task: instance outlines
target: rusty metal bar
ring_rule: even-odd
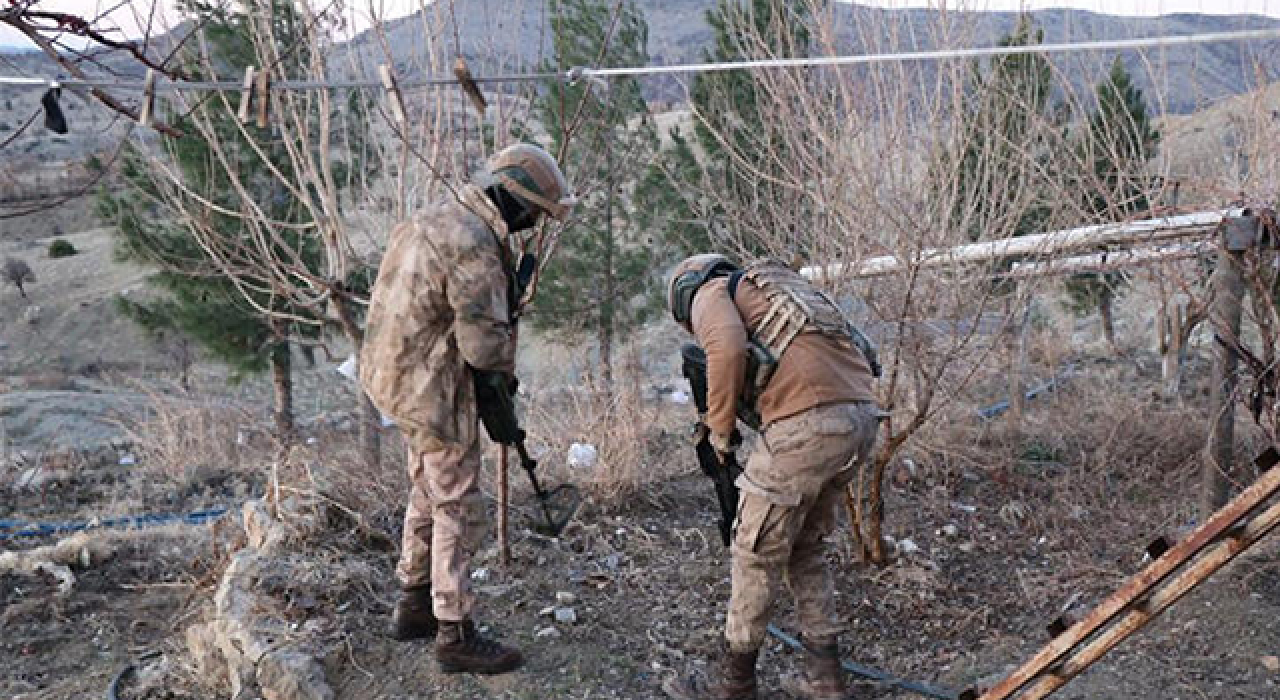
[[[1053,667],[1064,665],[1064,657],[1074,656],[1076,647],[1093,634],[1143,601],[1150,591],[1190,559],[1213,544],[1280,489],[1280,469],[1273,469],[1267,472],[1229,504],[1215,513],[1201,526],[1154,561],[1064,633],[1052,641],[1026,663],[995,686],[981,695],[979,700],[1006,700]],[[1203,573],[1190,582],[1192,586],[1209,573]],[[1133,630],[1116,638],[1117,642]]]

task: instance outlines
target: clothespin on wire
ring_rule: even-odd
[[[454,68],[454,74],[463,90],[477,110],[482,119],[486,113],[487,102],[474,78],[471,73],[465,60],[462,56],[458,56],[455,61]]]
[[[256,103],[256,120],[258,129],[266,129],[269,123],[268,122],[270,98],[270,83],[271,79],[269,70],[262,70],[257,73],[254,98]]]
[[[148,68],[144,81],[142,99],[137,120],[140,125],[149,127],[154,110],[155,96],[155,90],[157,75],[155,70]]]
[[[570,86],[575,86],[585,77],[588,84],[607,92],[609,88],[607,81],[602,77],[586,74],[587,68],[582,66],[576,66],[569,69],[564,75],[563,79],[564,83]]]
[[[399,88],[394,74],[390,66],[381,63],[378,68],[379,75],[383,86],[387,93],[388,106],[394,120],[402,131],[408,128],[407,115]]]
[[[248,123],[250,120],[250,111],[253,101],[253,92],[255,84],[255,77],[256,69],[252,66],[246,67],[237,115],[241,123]]]

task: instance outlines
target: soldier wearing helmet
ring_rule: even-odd
[[[805,697],[825,699],[844,698],[846,690],[838,656],[839,625],[834,605],[832,580],[824,559],[824,540],[836,523],[838,505],[859,464],[868,459],[873,450],[879,413],[874,401],[873,380],[878,371],[873,348],[827,295],[785,265],[766,260],[742,270],[721,254],[702,254],[683,261],[673,270],[668,287],[668,304],[674,319],[693,335],[706,354],[707,413],[702,418],[716,452],[725,459],[738,445],[736,415],[745,400],[761,422],[763,436],[737,481],[739,498],[731,545],[731,593],[725,631],[727,649],[708,674],[669,679],[664,688],[673,698],[732,700],[756,697],[755,669],[775,594],[785,579],[794,597],[806,650],[801,691]]]
[[[469,587],[469,558],[486,522],[483,504],[477,489],[480,449],[475,384],[477,376],[512,375],[515,361],[515,306],[522,292],[514,237],[535,227],[544,215],[564,221],[573,204],[568,185],[554,158],[537,146],[517,143],[496,154],[490,161],[491,183],[463,186],[458,196],[429,209],[393,229],[372,292],[359,368],[361,383],[374,404],[401,427],[409,447],[410,491],[397,576],[403,591],[392,614],[391,633],[396,639],[436,638],[435,654],[445,672],[503,673],[522,665],[520,652],[479,635],[471,618],[474,597]]]

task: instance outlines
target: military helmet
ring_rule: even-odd
[[[571,192],[566,179],[554,158],[542,148],[532,144],[518,143],[505,148],[491,158],[489,166],[496,180],[509,191],[523,198],[553,218],[560,221],[566,219],[576,201]]]
[[[668,305],[674,319],[679,323],[687,325],[691,319],[691,309],[694,296],[700,287],[715,276],[734,272],[740,269],[725,256],[717,253],[704,253],[687,258],[676,266],[670,277],[668,287]]]

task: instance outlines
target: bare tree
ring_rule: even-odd
[[[7,283],[17,288],[23,299],[29,299],[25,291],[25,285],[36,282],[35,275],[28,263],[18,258],[6,257],[4,264],[4,278]]]
[[[1010,363],[1009,377],[1021,376],[1027,302],[1040,288],[1034,279],[1013,287],[992,282],[1002,263],[950,266],[923,265],[931,250],[1025,233],[1029,217],[1046,231],[1091,222],[1077,193],[1090,165],[1071,144],[1071,125],[1084,123],[1092,97],[1077,93],[1061,73],[1082,68],[1044,55],[1038,64],[1054,78],[1054,102],[1049,109],[1030,109],[1025,94],[1013,90],[994,101],[974,92],[990,83],[974,79],[997,64],[957,59],[926,63],[885,63],[837,69],[776,68],[751,71],[751,89],[756,95],[750,132],[734,131],[744,120],[695,106],[691,117],[715,142],[717,158],[700,158],[701,177],[687,189],[697,219],[709,221],[712,243],[749,258],[763,254],[810,267],[817,281],[850,302],[856,318],[880,343],[885,374],[879,384],[880,402],[889,413],[879,451],[850,487],[849,502],[857,542],[866,560],[884,563],[882,486],[886,468],[923,428],[966,394],[966,389],[1002,362]],[[922,36],[875,18],[840,27],[832,8],[822,2],[776,3],[775,16],[785,19],[762,29],[745,17],[732,33],[747,58],[784,57],[795,36],[808,34],[811,54],[844,55],[850,32],[861,51],[869,54],[916,50],[921,40],[936,48],[980,46],[978,25],[964,13],[939,16]],[[903,262],[896,275],[859,279],[843,274],[867,257],[889,255]],[[980,102],[993,126],[1016,120],[1017,129],[989,129],[979,144],[963,143],[964,125]],[[978,194],[968,186],[960,151],[991,173]],[[801,35],[784,24],[797,21],[806,23]],[[1102,72],[1107,65],[1099,59],[1090,68]]]
[[[241,111],[238,94],[178,95],[176,100],[192,135],[209,145],[209,169],[218,173],[218,192],[174,167],[182,144],[177,141],[138,141],[164,208],[182,223],[214,263],[213,272],[233,281],[246,302],[265,316],[274,318],[302,344],[319,342],[299,331],[334,325],[357,352],[363,341],[362,315],[385,233],[426,203],[457,190],[491,149],[508,140],[515,113],[528,110],[528,100],[516,95],[491,94],[484,131],[478,128],[464,95],[455,86],[437,85],[401,94],[407,118],[400,121],[386,93],[322,89],[272,92],[265,122],[248,124],[226,118]],[[405,68],[391,53],[390,41],[380,20],[360,43],[338,47],[339,9],[328,3],[254,0],[238,11],[235,21],[245,23],[250,42],[245,59],[275,82],[299,80],[318,82],[377,74],[375,62]],[[455,29],[451,3],[433,3],[416,15],[426,37],[451,36]],[[406,69],[432,76],[448,72],[453,49],[428,38],[428,46]],[[361,391],[361,440],[366,460],[375,461],[379,453],[380,416]],[[227,69],[212,52],[209,40],[197,29],[189,57],[202,75],[218,75]],[[218,235],[209,211],[235,219],[246,234],[230,238]],[[272,214],[269,198],[285,198],[297,211],[288,221]],[[321,265],[306,265],[303,249],[320,246]],[[266,305],[262,299],[287,300],[287,304]],[[201,7],[200,12],[228,12],[216,7]]]
[[[0,10],[0,25],[6,25],[26,37],[31,44],[75,79],[88,80],[94,75],[110,74],[108,56],[119,55],[138,65],[177,79],[186,77],[169,62],[177,41],[169,42],[164,56],[157,52],[154,40],[166,27],[161,20],[162,2],[140,2],[109,4],[102,12],[92,15],[63,11],[42,0],[10,0]],[[115,112],[136,120],[138,109],[105,90],[95,87],[88,90],[93,99]],[[126,37],[120,23],[121,15],[126,14],[141,28],[142,36],[134,38]],[[159,123],[156,128],[169,135],[180,135],[180,130]]]

